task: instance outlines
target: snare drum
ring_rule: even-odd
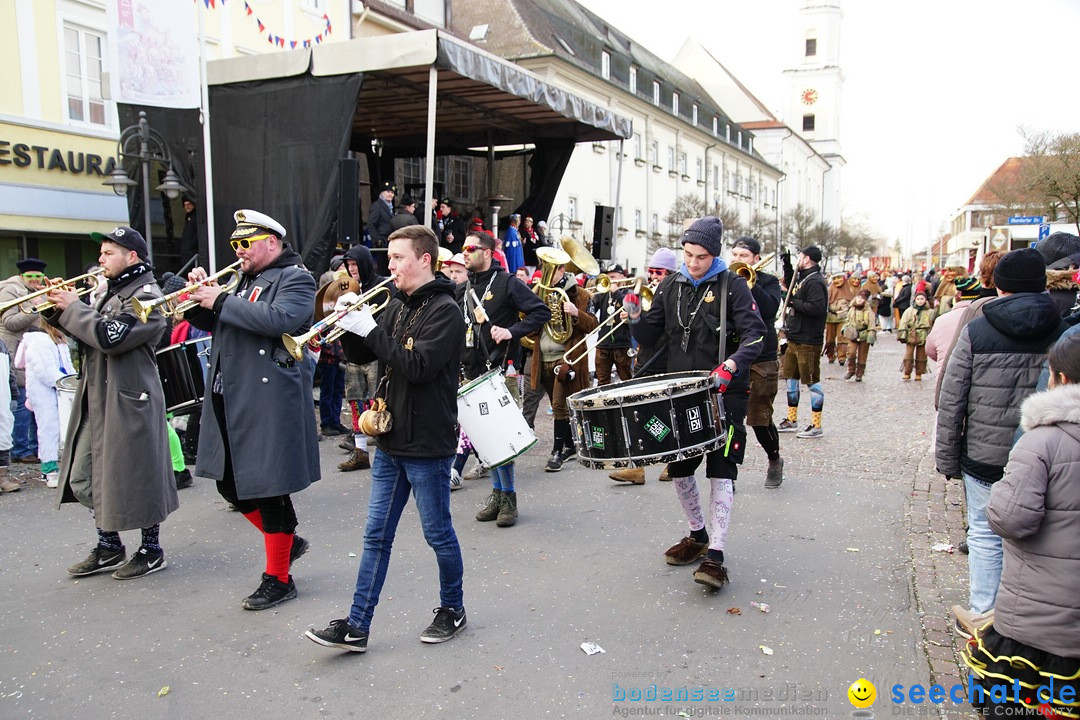
[[[624,468],[674,462],[705,454],[722,446],[726,440],[720,396],[712,390],[708,372],[679,372],[644,377],[606,386],[586,389],[570,396],[567,400],[577,444],[577,458],[583,465],[593,468]]]
[[[485,466],[494,467],[507,463],[528,450],[538,441],[526,422],[520,409],[509,393],[501,370],[494,369],[459,388],[457,395],[458,421]]]
[[[179,415],[187,414],[201,408],[209,368],[211,337],[206,337],[175,344],[157,351],[157,359],[159,375],[164,393],[167,412]]]

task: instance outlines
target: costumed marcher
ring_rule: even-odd
[[[490,235],[482,231],[469,233],[466,238],[463,256],[469,273],[467,282],[457,287],[457,302],[461,308],[465,324],[462,363],[465,382],[470,382],[493,368],[501,368],[508,375],[504,378],[511,397],[520,404],[517,376],[510,376],[513,359],[517,356],[521,338],[530,335],[544,326],[551,319],[551,312],[542,299],[514,276],[492,261],[494,242]],[[518,515],[518,497],[515,484],[515,462],[511,462],[492,468],[492,493],[476,516],[478,522],[494,521],[500,528],[515,525]],[[463,462],[456,470],[459,474],[464,466]]]
[[[29,332],[25,334],[15,359],[15,366],[25,371],[27,404],[33,409],[37,423],[38,454],[41,460],[41,471],[48,488],[58,488],[59,472],[59,445],[61,434],[67,430],[59,426],[59,408],[56,382],[73,371],[74,367],[67,342],[62,332],[46,322],[43,327],[44,332]]]
[[[14,413],[14,425],[12,437],[11,459],[16,463],[35,464],[39,462],[36,429],[33,413],[26,408],[25,377],[23,370],[14,369],[18,391]],[[5,304],[43,288],[46,280],[44,272],[48,264],[38,258],[26,258],[16,262],[18,274],[0,282],[0,304]],[[26,332],[40,329],[41,323],[38,313],[24,311],[29,307],[14,306],[4,312],[0,324],[0,338],[8,348],[13,357],[18,351],[18,346]]]
[[[595,293],[590,303],[589,311],[597,317],[599,324],[604,326],[596,343],[595,350],[595,369],[597,385],[602,386],[612,383],[612,367],[614,366],[618,379],[624,381],[630,379],[632,359],[629,354],[631,346],[631,338],[629,326],[625,323],[613,333],[609,335],[612,326],[618,322],[613,316],[620,313],[623,299],[630,289],[624,284],[619,287],[613,287],[610,292]],[[617,264],[605,273],[612,282],[624,281],[626,277],[624,268]]]
[[[808,246],[800,252],[787,301],[784,328],[787,346],[783,361],[782,374],[786,381],[787,416],[778,427],[778,432],[796,432],[799,438],[819,438],[823,436],[822,415],[825,395],[820,376],[820,359],[824,340],[828,306],[828,289],[819,267],[822,257],[821,249],[816,246]],[[800,399],[799,382],[807,385],[811,395],[811,423],[800,432],[798,422],[798,407]]]
[[[503,250],[507,259],[506,270],[512,275],[516,273],[519,268],[525,265],[522,244],[518,229],[521,221],[521,216],[518,214],[513,214],[509,216],[509,225],[506,231],[503,241]]]
[[[947,478],[963,478],[967,505],[969,582],[969,611],[982,614],[994,607],[1001,574],[1002,555],[1001,539],[987,522],[987,506],[993,485],[1002,478],[1018,428],[1022,401],[1034,392],[1050,346],[1054,344],[1067,327],[1046,291],[1045,262],[1036,249],[1024,248],[1005,253],[992,273],[1000,298],[983,305],[983,316],[972,320],[963,328],[952,350],[942,384],[937,417],[935,454],[936,470]]]
[[[914,368],[915,380],[920,382],[927,369],[925,343],[934,322],[934,313],[928,302],[926,293],[918,290],[913,297],[913,304],[905,312],[898,327],[897,340],[906,345],[905,354],[902,364],[903,381],[910,380]]]
[[[889,276],[886,280],[881,293],[881,297],[877,307],[878,322],[884,332],[892,332],[894,327],[893,318],[893,309],[892,302],[894,294],[893,289],[898,281],[895,276]]]
[[[766,330],[762,351],[750,368],[750,387],[746,417],[746,424],[752,428],[758,441],[768,458],[768,466],[764,487],[772,489],[779,487],[782,483],[784,462],[780,454],[779,434],[772,417],[775,398],[778,391],[779,368],[778,340],[775,324],[776,316],[783,299],[783,294],[778,277],[761,270],[755,270],[755,279],[751,291]],[[735,242],[729,254],[732,263],[742,262],[753,268],[761,261],[761,245],[754,237],[740,237]]]
[[[68,574],[79,577],[113,569],[114,579],[138,578],[161,570],[168,566],[159,539],[160,523],[179,506],[165,428],[165,401],[154,353],[167,324],[161,313],[151,313],[144,324],[134,314],[132,298],[148,303],[162,295],[148,264],[149,248],[139,232],[129,227],[117,227],[108,234],[90,233],[101,245],[98,261],[109,284],[92,308],[73,291],[61,285],[46,295],[54,307],[41,313],[44,319],[77,339],[81,353],[80,374],[60,464],[58,503],[78,502],[91,509],[99,539],[86,560],[68,568]],[[119,532],[141,528],[141,545],[125,565],[126,553]]]
[[[724,553],[731,515],[735,481],[745,452],[746,432],[743,422],[747,408],[751,366],[761,353],[767,331],[744,278],[728,270],[723,258],[723,224],[717,216],[695,220],[682,236],[684,264],[679,273],[665,279],[656,291],[649,312],[642,314],[639,300],[633,293],[626,297],[626,312],[632,320],[632,333],[642,343],[654,345],[666,331],[669,340],[668,371],[711,370],[716,389],[722,394],[728,443],[707,454],[669,464],[668,468],[691,532],[663,554],[667,563],[684,566],[704,557],[693,576],[695,581],[719,589],[729,582]],[[704,458],[711,491],[711,501],[704,507],[694,474]]]
[[[967,270],[958,257],[950,257],[941,273],[941,278],[933,294],[933,305],[935,312],[935,317],[943,315],[950,311],[956,298],[956,279],[966,276]]]
[[[877,314],[870,306],[871,291],[863,287],[855,297],[845,319],[841,331],[848,343],[847,371],[845,381],[854,378],[856,382],[862,382],[866,367],[869,348],[875,344],[878,330]]]
[[[349,616],[333,621],[324,630],[311,629],[304,634],[315,643],[352,652],[366,652],[372,619],[386,576],[398,524],[411,493],[415,501],[425,539],[434,552],[439,570],[439,606],[434,611],[435,618],[419,637],[423,643],[445,643],[466,627],[467,619],[463,599],[463,561],[450,510],[450,470],[457,442],[457,390],[465,325],[452,282],[435,271],[439,244],[432,229],[416,224],[393,232],[389,241],[390,269],[399,292],[376,320],[369,305],[350,312],[339,323],[348,332],[341,338],[347,357],[360,365],[377,358],[380,371],[379,397],[385,401],[392,423],[377,423],[376,445],[362,554]],[[339,310],[357,299],[347,294],[338,299]]]
[[[639,343],[637,354],[634,359],[635,374],[661,374],[666,372],[666,355],[669,341],[662,335],[655,345],[649,346]],[[671,248],[661,247],[654,252],[646,268],[649,289],[655,292],[662,280],[677,270],[677,255]],[[645,468],[623,468],[610,473],[609,478],[616,481],[637,484],[645,484]],[[665,465],[659,476],[659,481],[670,481],[670,475]]]
[[[312,398],[314,359],[305,348],[304,359],[297,361],[284,346],[281,335],[303,335],[311,326],[315,303],[315,282],[298,255],[285,240],[286,230],[280,223],[263,213],[245,209],[234,213],[236,226],[229,241],[241,263],[239,283],[230,293],[217,283],[206,283],[207,273],[201,266],[189,273],[189,282],[202,284],[190,294],[197,306],[184,315],[193,326],[213,333],[207,393],[205,392],[195,475],[216,480],[218,493],[233,506],[264,536],[265,566],[259,587],[241,603],[244,609],[258,612],[298,596],[290,565],[308,549],[309,543],[295,532],[298,523],[292,497],[320,478],[317,430]]]
[[[825,328],[825,344],[824,351],[828,358],[829,363],[834,363],[837,357],[841,358],[842,363],[847,356],[846,347],[846,340],[839,331],[852,301],[858,289],[849,284],[844,273],[837,273],[832,276],[828,294],[828,309]]]
[[[905,311],[910,307],[913,288],[910,275],[904,273],[894,288],[893,313],[893,319],[894,327],[898,327],[900,319]]]
[[[536,255],[536,249],[545,245],[540,235],[534,225],[533,217],[527,216],[524,219],[521,231],[521,238],[523,250],[524,265],[534,268],[539,265]]]
[[[1076,471],[1080,458],[1080,336],[1063,337],[1049,350],[1049,390],[1029,396],[1020,407],[1022,435],[1009,455],[1002,479],[992,485],[985,513],[989,527],[1001,540],[1004,563],[993,611],[976,616],[954,607],[972,639],[961,646],[960,655],[973,679],[969,694],[981,717],[1080,717],[1080,558],[1080,476]],[[1005,697],[989,692],[993,686],[1006,687]]]

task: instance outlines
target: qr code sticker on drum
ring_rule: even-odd
[[[690,432],[699,432],[703,427],[700,407],[692,407],[687,409],[687,419]]]
[[[485,416],[490,414],[489,406],[487,402],[480,402],[478,406],[480,415]]]
[[[602,450],[605,448],[605,433],[603,427],[590,427],[591,439],[591,447]]]
[[[658,441],[662,441],[670,432],[670,428],[657,417],[654,416],[644,424],[644,429]]]
[[[510,397],[508,395],[504,395],[499,398],[499,403],[500,407],[505,407],[509,405],[511,401]]]

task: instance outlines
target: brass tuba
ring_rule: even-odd
[[[572,334],[572,319],[564,309],[564,303],[569,302],[569,298],[564,289],[552,285],[554,276],[560,266],[566,266],[571,260],[571,256],[565,252],[555,248],[543,247],[537,249],[537,256],[542,265],[542,274],[540,279],[534,286],[534,292],[540,296],[551,311],[552,316],[542,330],[555,342],[564,344]]]

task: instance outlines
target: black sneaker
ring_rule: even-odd
[[[420,636],[421,641],[425,643],[441,643],[447,641],[463,629],[467,621],[464,607],[459,612],[449,607],[434,608],[435,619]]]
[[[294,533],[290,553],[290,558],[289,562],[291,567],[292,563],[306,553],[310,547],[310,543],[305,539]]]
[[[125,548],[121,546],[118,550],[111,550],[98,545],[92,549],[87,559],[68,568],[68,574],[78,577],[90,575],[115,569],[123,565],[126,559],[126,553]]]
[[[182,471],[174,472],[176,485],[177,490],[184,489],[193,486],[193,479],[190,472],[186,467]]]
[[[297,597],[297,590],[291,575],[287,584],[282,582],[274,576],[263,573],[261,586],[251,595],[244,599],[242,605],[244,609],[256,611],[267,609]]]
[[[548,460],[544,468],[546,472],[559,472],[562,468],[562,461],[559,452],[554,452]]]
[[[155,553],[149,551],[144,548],[140,548],[127,563],[111,574],[114,579],[123,580],[141,577],[164,569],[168,565],[161,550]]]
[[[331,424],[332,425],[321,425],[321,434],[324,436],[335,436],[342,435],[343,433],[339,426]]]
[[[366,652],[369,633],[358,630],[349,623],[347,618],[332,621],[326,629],[322,630],[309,629],[304,635],[319,645],[360,653]]]
[[[564,448],[559,454],[560,462],[564,463],[575,458],[577,454],[576,448],[572,445]]]

